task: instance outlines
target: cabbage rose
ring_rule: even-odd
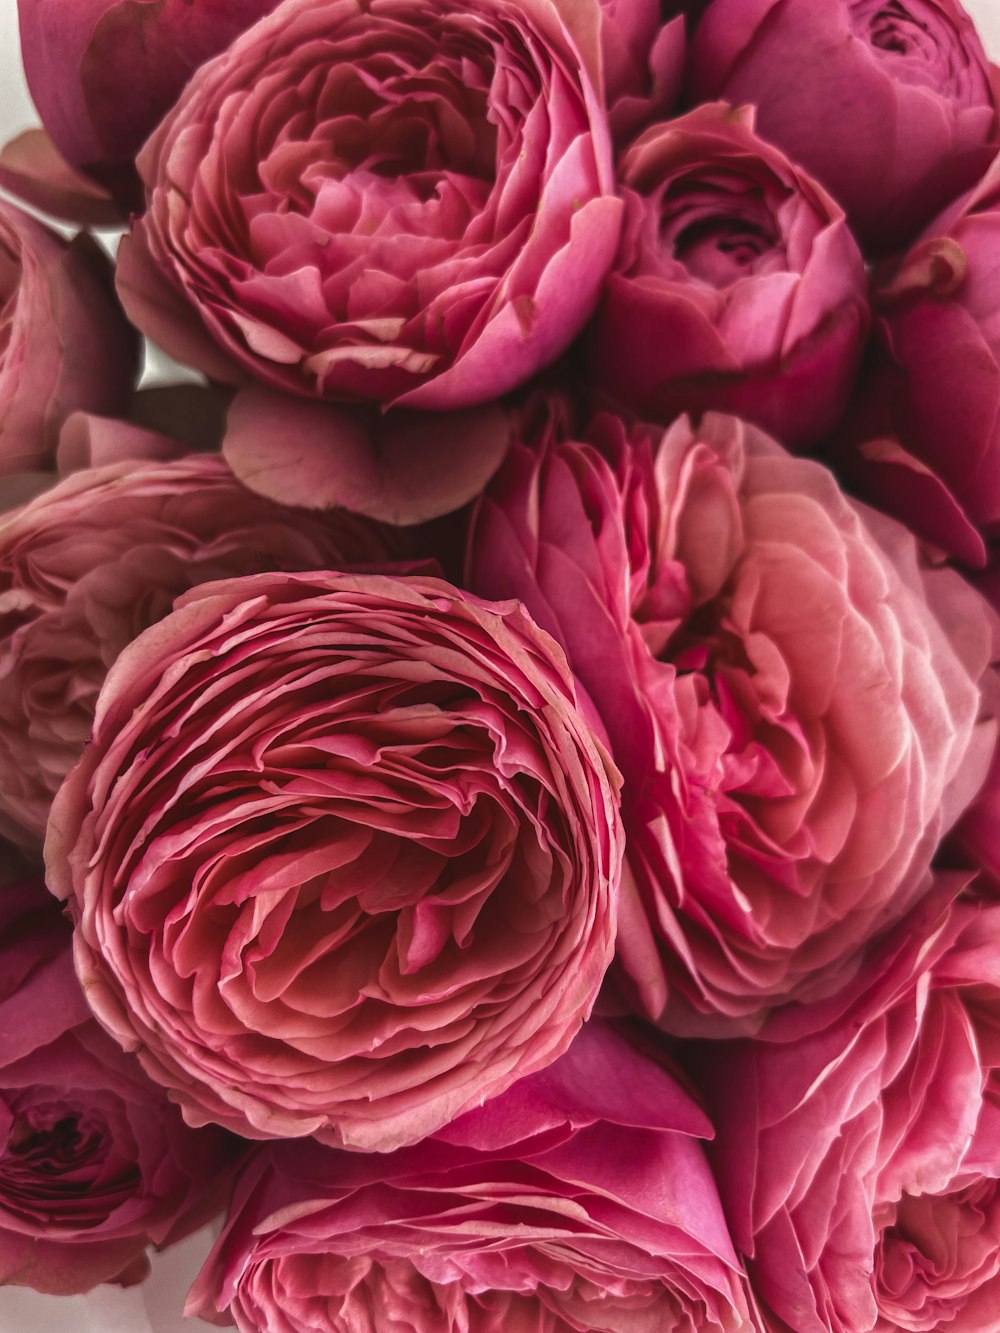
[[[700,1138],[712,1132],[703,1114],[663,1067],[634,1048],[608,1024],[588,1023],[561,1060],[451,1124],[423,1144],[372,1159],[300,1142],[270,1145],[250,1158],[237,1186],[226,1229],[192,1291],[187,1312],[234,1320],[243,1333],[381,1333],[390,1328],[401,1333],[512,1333],[599,1333],[752,1333],[756,1328],[744,1277],[734,1256]]]
[[[943,832],[974,796],[989,763],[995,728],[979,692],[993,654],[993,619],[984,601],[952,571],[922,569],[914,540],[895,523],[845,498],[830,473],[731,418],[707,416],[697,431],[683,418],[666,432],[627,429],[607,415],[595,422],[586,443],[562,440],[550,424],[539,448],[516,447],[473,517],[468,580],[482,596],[516,596],[565,648],[574,671],[599,713],[622,775],[629,873],[623,881],[618,950],[626,993],[639,1011],[681,1033],[753,1029],[771,1007],[827,993],[851,974],[867,941],[907,911],[927,888],[927,869]]]
[[[69,901],[76,923],[77,966],[98,1017],[175,1097],[191,1124],[216,1121],[254,1138],[315,1135],[332,1144],[381,1151],[415,1141],[561,1055],[591,1010],[612,954],[621,844],[616,775],[581,712],[562,653],[514,602],[491,606],[432,578],[322,573],[252,575],[195,588],[119,656],[101,692],[92,739],[53,805],[45,848],[52,889]]]

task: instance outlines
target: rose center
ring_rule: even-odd
[[[780,253],[780,237],[771,212],[760,191],[747,182],[737,181],[732,185],[698,181],[684,184],[663,198],[660,211],[660,249],[682,265],[690,275],[712,286],[724,288],[774,262],[776,251],[783,267],[784,260]]]

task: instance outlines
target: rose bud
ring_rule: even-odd
[[[990,1333],[1000,1304],[1000,1171],[996,1150],[1000,1089],[1000,907],[961,902],[944,918],[927,909],[872,955],[850,991],[812,1010],[788,1011],[764,1034],[771,1039],[710,1048],[704,1055],[702,1078],[711,1089],[718,1130],[713,1159],[737,1248],[746,1256],[756,1293],[775,1320],[766,1326],[812,1333],[846,1330],[882,1333]]]
[[[570,6],[563,0],[471,0],[460,7],[428,0],[287,0],[197,72],[137,159],[148,202],[119,255],[119,290],[134,322],[170,355],[231,383],[250,377],[310,399],[371,400],[429,409],[451,409],[487,402],[526,380],[566,348],[593,312],[621,230],[597,52],[590,43],[601,22],[597,0]]]
[[[516,603],[487,604],[430,577],[288,573],[229,579],[194,590],[121,654],[104,683],[92,739],[53,805],[46,845],[52,890],[69,901],[77,926],[77,965],[98,1018],[175,1097],[192,1125],[214,1120],[251,1138],[316,1136],[333,1145],[382,1151],[414,1142],[560,1056],[589,1014],[612,956],[621,846],[616,775],[579,708],[563,654]]]
[[[19,509],[0,517],[0,832],[26,846],[40,847],[52,798],[89,737],[97,697],[109,669],[124,646],[171,609],[174,597],[196,585],[217,578],[269,569],[321,569],[390,559],[398,542],[377,525],[343,512],[325,515],[283,508],[244,489],[219,456],[203,455],[144,462],[126,457],[136,445],[136,427],[74,418],[70,444],[106,455],[125,450],[126,458],[76,472]]]
[[[73,971],[71,929],[40,879],[0,887],[0,1285],[13,1284],[55,1294],[81,1293],[104,1281],[131,1285],[148,1272],[147,1246],[164,1246],[199,1227],[222,1202],[221,1191],[232,1162],[233,1148],[219,1132],[190,1130],[178,1110],[94,1021]]]
[[[950,570],[923,571],[913,539],[895,523],[845,498],[831,474],[815,462],[791,456],[758,431],[726,417],[708,416],[696,432],[683,418],[665,433],[626,429],[620,420],[598,417],[585,444],[544,437],[539,448],[515,447],[473,516],[467,582],[481,596],[518,598],[565,649],[572,669],[600,715],[624,782],[622,804],[628,851],[617,942],[622,990],[639,1013],[680,1034],[752,1031],[774,1007],[827,994],[855,971],[865,943],[908,910],[926,889],[926,871],[943,832],[969,803],[986,774],[996,731],[991,719],[976,725],[992,652],[993,618],[980,597]]]
[[[699,1137],[712,1134],[705,1116],[663,1067],[631,1046],[613,1027],[596,1021],[587,1025],[561,1059],[412,1148],[373,1158],[302,1142],[271,1144],[251,1155],[237,1185],[226,1229],[191,1292],[187,1312],[234,1321],[244,1333],[374,1333],[378,1330],[536,1330],[629,1333],[672,1329],[703,1333],[754,1333],[745,1280],[734,1255]]]
[[[89,236],[81,235],[69,243],[22,211],[0,200],[0,475],[22,473],[51,466],[64,420],[76,410],[113,414],[127,402],[137,373],[137,340],[126,324],[113,292],[109,261]]]
[[[875,292],[876,334],[870,362],[843,431],[843,449],[837,458],[866,496],[901,519],[930,545],[974,567],[987,561],[985,540],[1000,536],[1000,325],[996,317],[1000,294],[996,255],[1000,239],[1000,167],[994,167],[976,189],[932,224],[896,267],[884,274]]]
[[[754,109],[712,105],[647,131],[623,156],[620,172],[627,204],[622,245],[589,339],[589,364],[596,386],[625,408],[649,419],[669,421],[681,412],[715,408],[732,412],[767,428],[790,447],[808,446],[829,433],[848,401],[867,327],[866,277],[861,257],[840,209],[827,194],[779,152],[754,134]]]
[[[955,0],[713,0],[699,23],[691,47],[689,79],[694,100],[720,99],[757,106],[757,131],[818,179],[844,208],[853,229],[868,248],[883,252],[908,241],[927,220],[981,177],[1000,144],[994,74],[970,18]]]
[[[29,89],[41,120],[63,158],[72,167],[88,172],[129,199],[136,188],[132,162],[143,142],[176,99],[188,78],[203,62],[228,46],[236,35],[274,7],[275,0],[200,0],[196,7],[187,0],[169,0],[153,5],[125,0],[18,0],[22,57]]]

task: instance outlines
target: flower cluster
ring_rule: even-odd
[[[43,124],[0,150],[0,185],[34,211],[0,204],[0,1280],[55,1297],[143,1281],[156,1249],[223,1215],[186,1313],[270,1333],[996,1333],[1000,1275],[1000,81],[958,0],[222,0],[137,6],[130,0],[19,0],[23,64]],[[188,368],[186,385],[138,384],[143,338]],[[86,230],[119,222],[114,259]],[[84,228],[67,240],[39,212]]]

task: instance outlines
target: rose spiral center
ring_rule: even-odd
[[[683,184],[679,190],[668,192],[661,205],[660,243],[662,250],[682,265],[690,275],[714,287],[724,288],[774,262],[776,253],[782,268],[785,262],[780,250],[780,236],[771,211],[760,190],[745,182],[724,183],[698,181]]]

